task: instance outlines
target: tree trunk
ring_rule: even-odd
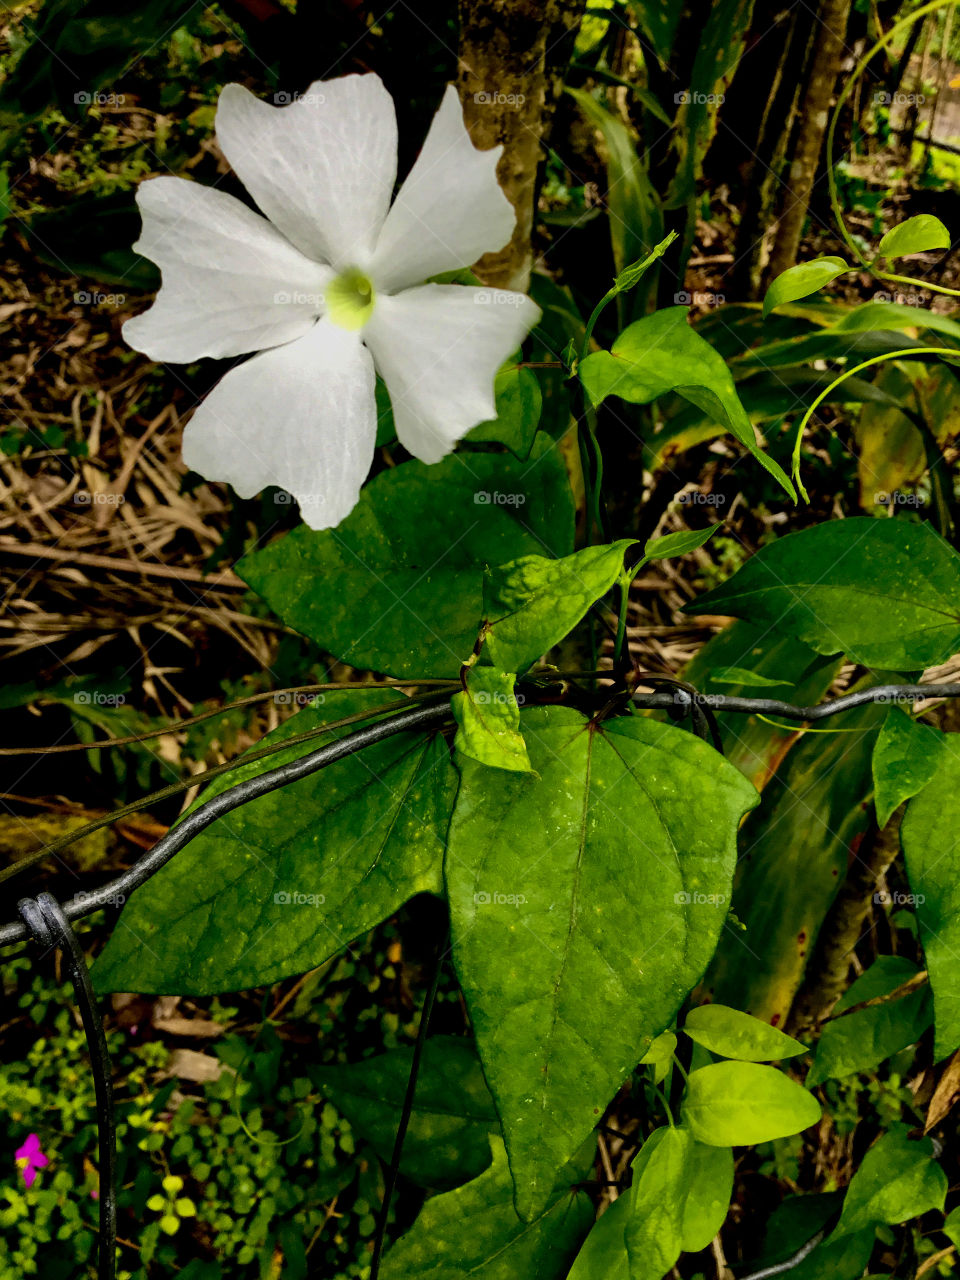
[[[774,222],[777,199],[777,175],[781,170],[787,145],[794,128],[798,86],[804,82],[815,17],[809,9],[794,10],[782,20],[785,27],[777,69],[756,139],[755,153],[743,171],[743,211],[734,250],[734,263],[724,284],[734,297],[754,300],[759,296],[762,275],[769,246],[767,230]]]
[[[482,150],[502,144],[504,149],[498,167],[499,183],[516,210],[517,220],[512,239],[502,250],[484,255],[474,270],[490,286],[527,291],[533,261],[532,240],[538,169],[542,154],[541,141],[554,98],[550,59],[575,36],[586,0],[461,0],[458,86],[467,125],[474,143]]]
[[[804,223],[817,172],[842,54],[851,4],[849,0],[822,0],[810,72],[800,109],[800,129],[785,187],[776,239],[768,266],[767,276],[771,279],[795,264]]]
[[[919,114],[923,96],[922,91],[925,77],[930,41],[936,22],[924,19],[914,25],[923,28],[922,44],[917,68],[913,80],[913,90],[905,112],[902,118],[898,139],[898,153],[905,170],[905,177],[909,176],[912,166],[913,145],[919,121]]]

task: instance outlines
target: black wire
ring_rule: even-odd
[[[767,1267],[740,1278],[740,1280],[765,1280],[791,1270],[810,1255],[814,1250],[824,1239],[827,1233],[827,1227],[822,1227],[799,1248],[793,1255],[779,1263]]]
[[[386,1238],[390,1205],[398,1177],[404,1143],[413,1110],[417,1083],[423,1051],[436,998],[444,962],[449,949],[449,931],[446,931],[439,945],[431,982],[422,1011],[405,1094],[390,1163],[385,1179],[384,1192],[374,1243],[369,1280],[378,1280],[382,1254]]]
[[[872,703],[886,703],[897,704],[942,697],[960,697],[960,683],[945,684],[883,685],[845,695],[822,704],[800,706],[769,698],[748,698],[728,695],[696,693],[692,695],[682,686],[675,693],[638,693],[633,696],[634,704],[642,708],[670,710],[685,704],[691,698],[697,705],[720,712],[773,715],[796,721],[817,721],[841,712]]]
[[[352,753],[405,730],[441,722],[449,714],[449,695],[441,694],[438,701],[430,701],[378,721],[302,757],[232,787],[189,813],[128,871],[110,883],[62,905],[67,920],[76,920],[128,897],[192,839],[220,816]],[[960,697],[960,684],[883,685],[842,696],[824,704],[802,707],[774,699],[698,693],[681,685],[673,691],[633,694],[634,705],[648,709],[676,710],[692,702],[707,711],[775,715],[796,721],[815,721],[870,703],[900,703],[939,697]],[[27,940],[29,934],[24,924],[12,923],[0,928],[0,947]]]
[[[219,817],[278,788],[303,778],[348,755],[403,731],[442,721],[449,715],[449,694],[443,694],[441,702],[431,701],[375,722],[303,756],[231,787],[186,815],[129,870],[114,880],[94,891],[85,893],[63,904],[63,913],[68,920],[75,920],[126,898],[158,871],[191,840]],[[25,940],[29,935],[25,925],[12,923],[0,928],[0,947]]]
[[[640,678],[640,683],[654,685],[663,684],[673,689],[668,705],[672,712],[680,717],[689,715],[693,732],[702,740],[710,742],[720,755],[725,754],[722,737],[713,708],[693,685],[673,677],[662,677],[643,673]],[[634,702],[646,695],[634,695]],[[648,706],[645,701],[638,705]]]
[[[74,990],[89,1051],[94,1082],[99,1150],[99,1280],[116,1280],[117,1201],[116,1196],[116,1126],[114,1113],[111,1071],[106,1038],[82,948],[68,920],[56,900],[48,893],[40,893],[36,899],[24,898],[18,904],[18,910],[30,935],[43,948],[59,950],[63,956]]]

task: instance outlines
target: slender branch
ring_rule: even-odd
[[[796,721],[819,721],[840,712],[871,703],[907,703],[934,698],[960,697],[960,684],[884,685],[846,695],[823,704],[808,706],[798,706],[774,699],[700,693],[671,679],[679,687],[673,692],[635,693],[632,698],[634,705],[643,709],[707,711],[779,716]],[[0,883],[90,833],[172,795],[337,728],[393,710],[395,703],[333,722],[310,732],[246,755],[239,761],[232,761],[146,796],[67,834],[18,862],[0,870]],[[72,920],[101,908],[114,896],[107,886],[87,912],[70,914]],[[362,733],[341,739],[337,746],[361,739],[355,747],[348,746],[330,759],[338,759],[367,743]],[[8,938],[5,929],[0,929],[0,946],[25,939],[24,932]],[[715,721],[708,715],[707,724],[715,746],[719,742]],[[401,720],[409,712],[396,712],[386,724]],[[272,777],[283,772],[277,769],[260,777]],[[314,759],[314,754],[300,758],[299,764]],[[232,795],[246,783],[221,794]],[[206,806],[200,806],[191,816],[205,812]],[[317,756],[329,748],[321,748]],[[173,830],[182,830],[182,823]]]
[[[852,955],[863,932],[864,923],[870,911],[877,885],[895,858],[899,847],[898,828],[893,823],[881,832],[874,814],[849,870],[819,930],[803,982],[793,1001],[786,1028],[792,1036],[801,1037],[812,1033],[831,1012],[846,988]]]

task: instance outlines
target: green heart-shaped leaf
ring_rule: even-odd
[[[513,775],[465,762],[445,863],[455,962],[468,1005],[484,1070],[498,1106],[517,1186],[517,1207],[525,1218],[541,1211],[556,1172],[588,1134],[615,1091],[674,1015],[711,956],[726,915],[740,815],[757,801],[754,788],[711,747],[687,733],[645,717],[624,717],[598,724],[567,707],[523,710],[520,721],[536,778]]]
[[[402,677],[455,676],[473,648],[481,624],[483,568],[531,553],[564,555],[573,549],[574,505],[566,471],[558,452],[547,442],[524,463],[504,454],[457,453],[432,466],[413,461],[381,473],[366,486],[354,511],[335,529],[315,532],[303,525],[238,563],[238,572],[286,623],[308,636],[345,663]]]
[[[457,784],[447,745],[439,734],[401,733],[247,804],[212,823],[133,895],[93,971],[98,991],[208,993],[262,986],[316,967],[383,920],[418,892],[441,893],[441,864],[446,830]],[[294,715],[263,741],[271,744],[392,699],[376,688],[324,694],[322,704]],[[198,804],[240,782],[302,755],[356,727],[336,729],[329,739],[315,739],[228,772],[203,793]]]
[[[754,1063],[732,1061],[708,1065],[691,1073],[683,1103],[682,1118],[699,1141],[712,1146],[751,1145],[793,1135],[817,1123],[821,1115],[821,1106],[814,1096],[788,1076],[775,1068]]]

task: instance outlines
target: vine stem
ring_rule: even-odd
[[[570,375],[576,386],[574,394],[574,414],[580,449],[581,464],[584,480],[587,515],[587,542],[592,545],[592,533],[595,526],[602,542],[606,537],[602,508],[603,456],[596,432],[596,407],[589,398],[579,373],[579,367],[589,354],[594,328],[607,305],[634,287],[650,267],[658,260],[677,237],[677,232],[671,231],[645,258],[619,272],[613,284],[595,305],[586,323],[579,353],[570,360]]]
[[[390,1206],[398,1177],[403,1148],[414,1105],[418,1077],[429,1026],[435,1004],[444,962],[449,950],[449,927],[444,933],[437,950],[430,986],[423,1006],[411,1063],[411,1067],[390,1163],[386,1174],[383,1199],[374,1243],[369,1280],[378,1280],[389,1217]]]

